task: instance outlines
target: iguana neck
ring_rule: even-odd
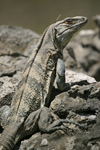
[[[63,55],[63,50],[62,52],[63,47],[61,47],[57,39],[56,38],[56,33],[54,32],[56,32],[54,28],[55,27],[53,23],[51,26],[50,25],[46,33],[45,34],[43,42],[41,45],[41,50],[43,46],[43,49],[45,46],[48,50],[49,47],[49,49],[53,49],[62,55]],[[49,46],[48,44],[49,41]]]

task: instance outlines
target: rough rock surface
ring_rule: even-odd
[[[30,54],[34,48],[40,37],[38,34],[28,29],[24,29],[20,27],[4,26],[0,26],[0,107],[4,105],[5,104],[9,105],[11,104],[11,100],[19,80],[21,76],[23,70],[28,59]]]
[[[66,127],[66,132],[59,130],[50,134],[43,134],[39,132],[34,134],[30,137],[27,137],[20,142],[16,145],[15,150],[73,150],[78,150],[82,149],[87,150],[99,150],[100,146],[100,88],[100,82],[96,82],[94,78],[81,73],[73,72],[79,70],[85,72],[84,68],[83,68],[81,63],[77,62],[76,55],[73,50],[79,46],[77,50],[81,51],[82,45],[78,43],[79,39],[78,38],[77,43],[73,42],[72,41],[73,47],[69,48],[70,44],[67,52],[65,48],[64,57],[66,63],[65,65],[67,69],[66,72],[66,82],[78,82],[79,84],[73,86],[66,91],[61,92],[55,87],[52,92],[51,96],[51,100],[50,109],[61,118],[67,118],[73,121],[77,121],[85,127],[84,129],[72,124],[64,123]],[[39,35],[29,30],[18,27],[1,26],[0,29],[0,87],[0,107],[4,105],[10,105],[13,96],[16,90],[17,85],[20,78],[25,65],[28,59],[30,54],[37,42],[40,37]],[[83,61],[84,57],[81,56],[80,60]],[[0,128],[0,132],[2,132],[3,128]],[[91,55],[92,58],[95,55]],[[84,38],[85,38],[85,33]]]

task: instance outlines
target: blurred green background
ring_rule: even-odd
[[[21,26],[25,28],[29,28],[29,29],[33,30],[38,33],[42,33],[46,27],[54,22],[55,22],[56,18],[61,14],[61,16],[59,20],[66,18],[64,17],[77,16],[81,16],[79,15],[87,16],[89,20],[87,24],[84,28],[88,28],[91,29],[95,28],[95,25],[93,21],[92,22],[92,17],[96,15],[96,14],[100,14],[100,0],[0,0],[0,25],[6,25]]]

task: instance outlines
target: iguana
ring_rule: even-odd
[[[42,132],[52,132],[59,129],[65,129],[63,128],[62,123],[68,121],[65,119],[59,119],[55,121],[50,121],[50,114],[48,108],[47,108],[50,102],[50,96],[53,85],[55,79],[56,77],[56,82],[58,87],[61,91],[65,90],[69,86],[73,85],[73,83],[65,83],[65,68],[63,60],[63,50],[70,40],[75,32],[76,32],[87,22],[87,18],[82,16],[78,16],[76,17],[72,17],[66,18],[51,25],[45,30],[42,36],[31,55],[30,58],[27,63],[20,81],[18,85],[18,88],[12,101],[11,107],[11,111],[9,107],[8,107],[6,112],[3,111],[2,115],[3,121],[2,125],[4,129],[4,130],[1,136],[0,143],[0,150],[11,150],[19,140],[28,135],[32,135],[36,130],[38,126]],[[44,122],[45,125],[43,125]],[[50,122],[49,124],[47,123]]]

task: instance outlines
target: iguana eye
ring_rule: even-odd
[[[73,21],[69,19],[69,21],[68,19],[65,23],[64,21],[64,24],[74,24],[76,22],[74,21]]]
[[[72,22],[72,20],[68,19],[67,21],[68,23]]]
[[[65,23],[64,21],[64,24],[72,23],[72,20],[68,19]]]

